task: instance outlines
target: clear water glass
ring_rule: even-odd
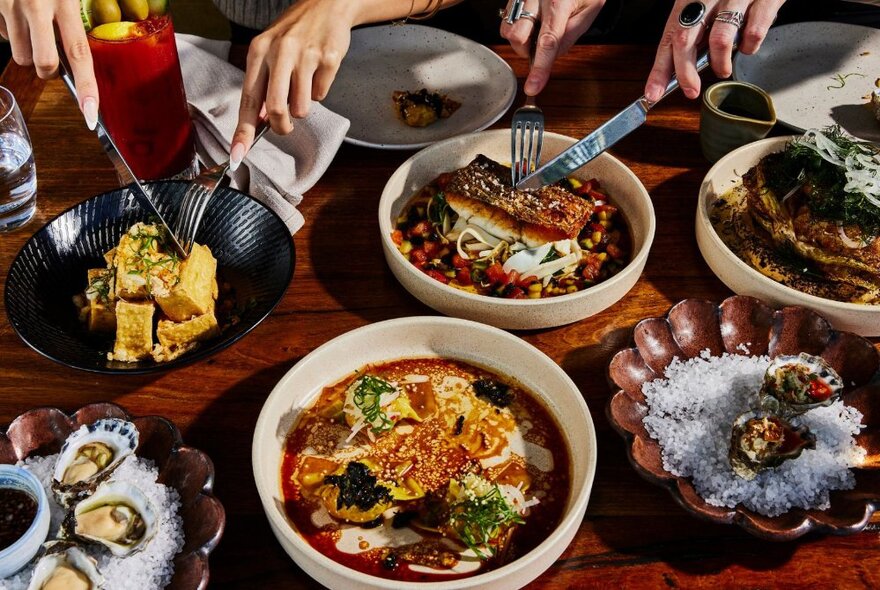
[[[12,93],[4,87],[0,87],[0,232],[11,231],[29,222],[36,212],[36,191],[37,187],[36,172],[31,141],[19,107]]]

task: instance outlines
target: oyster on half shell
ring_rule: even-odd
[[[75,544],[64,541],[52,541],[44,545],[44,553],[38,561],[31,578],[28,590],[98,590],[103,587],[104,580],[97,568],[94,560]]]
[[[62,526],[62,537],[100,544],[108,548],[115,556],[124,557],[143,548],[156,533],[158,525],[158,517],[154,508],[142,491],[136,487],[122,481],[109,481],[98,486],[93,495],[79,502],[68,514]]]
[[[736,474],[746,480],[752,480],[763,470],[781,465],[784,461],[796,458],[806,449],[815,447],[816,438],[806,426],[796,427],[781,417],[763,412],[748,412],[739,416],[733,426],[729,454],[730,464]]]
[[[56,497],[62,505],[68,506],[92,493],[101,482],[107,479],[126,457],[134,453],[139,441],[138,431],[134,423],[114,418],[99,420],[91,424],[82,426],[68,437],[63,446],[54,469],[52,487]]]
[[[766,410],[788,416],[797,415],[813,408],[829,405],[840,398],[844,387],[842,379],[837,372],[820,357],[804,353],[796,355],[785,355],[774,358],[766,371],[760,393],[762,407]]]

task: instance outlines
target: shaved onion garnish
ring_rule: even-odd
[[[471,236],[478,242],[493,248],[497,246],[503,241],[488,234],[485,234],[473,226],[469,225],[464,228],[458,236],[456,243],[458,255],[465,259],[470,259],[470,255],[464,250],[462,245],[466,236]]]
[[[856,249],[860,249],[864,248],[872,243],[873,239],[869,242],[857,241],[852,239],[847,235],[845,231],[842,223],[837,223],[838,234],[840,238],[842,243],[849,248]]]
[[[880,152],[866,144],[852,140],[847,142],[847,146],[839,145],[820,130],[812,129],[806,132],[803,137],[796,139],[795,144],[812,150],[824,160],[843,169],[847,181],[844,187],[845,192],[863,195],[868,202],[880,210]]]
[[[530,508],[541,503],[538,499],[534,497],[527,499],[521,489],[522,482],[516,487],[506,484],[498,485],[499,489],[506,502],[516,511],[525,516]]]

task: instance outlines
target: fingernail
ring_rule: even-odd
[[[242,162],[245,155],[245,146],[241,143],[237,143],[233,145],[230,154],[230,171],[235,172]]]
[[[538,91],[538,83],[531,81],[527,81],[524,86],[524,93],[528,95],[535,95]]]
[[[690,99],[694,99],[699,95],[699,91],[695,89],[691,88],[684,88],[683,91],[686,97]]]
[[[660,99],[662,93],[662,89],[659,85],[651,83],[647,88],[645,97],[650,101],[655,102]]]
[[[87,125],[90,130],[94,131],[97,125],[98,119],[98,112],[97,101],[92,97],[87,97],[83,100],[82,107],[82,111]]]

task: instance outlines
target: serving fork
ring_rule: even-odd
[[[229,158],[226,161],[209,168],[204,169],[198,176],[191,181],[183,197],[173,230],[186,255],[190,253],[200,224],[208,203],[219,185],[228,172],[230,165]],[[260,140],[269,128],[269,121],[264,119],[257,126],[252,144],[252,147]]]
[[[538,167],[543,142],[544,122],[544,113],[536,104],[535,96],[527,96],[524,105],[518,108],[514,113],[511,126],[511,170],[512,186],[516,186],[520,181]],[[529,54],[529,69],[531,70],[534,60],[537,34],[533,33]]]

